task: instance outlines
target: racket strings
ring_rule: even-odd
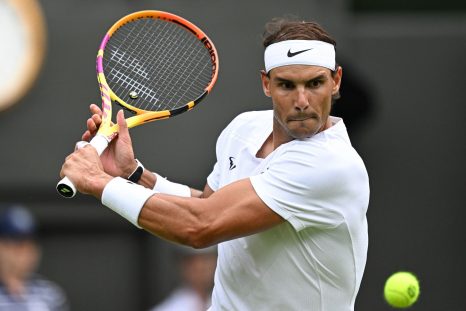
[[[180,107],[202,95],[212,79],[212,63],[209,51],[197,37],[186,29],[172,22],[147,18],[128,23],[118,29],[112,36],[107,44],[104,54],[104,72],[109,86],[116,95],[132,106],[146,110],[170,110]],[[127,98],[131,92],[135,92],[138,97],[131,100]]]
[[[197,39],[193,40],[186,40],[185,36],[186,32],[174,32],[169,30],[170,23],[164,23],[160,33],[167,33],[167,40],[164,44],[160,44],[161,49],[165,50],[169,53],[159,53],[159,64],[163,64],[160,70],[160,81],[165,87],[167,98],[185,98],[192,100],[196,98],[200,95],[199,90],[203,91],[205,87],[210,83],[211,73],[209,71],[207,76],[202,76],[206,68],[212,65],[202,59],[206,54],[206,50]],[[184,62],[187,61],[192,62],[195,66],[183,63],[179,64],[172,63],[170,60],[171,53],[176,53],[176,47],[184,47],[180,50],[179,59]],[[186,100],[177,102],[177,107],[186,104]],[[184,89],[179,89],[178,85],[185,85]],[[179,80],[172,81],[174,77]],[[162,107],[156,107],[156,111]],[[200,86],[195,86],[196,82]]]
[[[119,40],[116,36],[115,43],[112,48],[108,49],[110,54],[105,55],[106,59],[109,64],[106,76],[109,81],[110,87],[120,98],[128,90],[132,88],[138,89],[143,94],[150,100],[155,99],[155,92],[150,89],[144,81],[150,79],[148,72],[144,68],[144,66],[125,46],[131,46],[137,43],[138,37],[133,34],[134,28],[125,29],[126,33],[123,40]],[[139,79],[132,79],[133,74],[139,75]],[[118,63],[118,66],[113,65]],[[129,71],[132,74],[128,74]]]
[[[143,69],[147,64],[142,65],[143,58],[136,58],[138,54],[128,48],[141,49],[139,42],[145,40],[144,24],[139,33],[143,35],[142,37],[135,33],[135,27],[124,27],[118,32],[119,36],[113,36],[115,49],[110,49],[111,57],[110,61],[114,61],[115,63],[110,62],[110,70],[109,74],[111,83],[112,90],[121,98],[125,99],[130,92],[137,90],[142,99],[153,102],[158,101],[156,92],[150,86],[148,82],[150,76],[146,73],[149,69]],[[138,74],[144,78],[144,80],[133,78],[134,74]],[[136,107],[141,108],[135,103],[131,103]],[[120,52],[120,49],[124,50],[126,52]],[[122,57],[113,57],[116,55]]]
[[[151,69],[159,68],[159,85],[161,85],[165,91],[166,96],[169,98],[183,98],[181,93],[177,93],[177,86],[174,84],[178,81],[172,81],[172,77],[180,77],[180,68],[183,68],[182,64],[175,66],[170,60],[171,55],[174,53],[174,47],[181,46],[183,43],[181,36],[179,32],[171,32],[167,29],[170,25],[165,22],[160,30],[160,34],[165,34],[167,40],[157,46],[160,47],[160,51],[165,51],[165,53],[155,53],[158,57],[151,67]],[[155,106],[156,110],[163,110],[167,104],[161,102],[159,105]],[[183,50],[179,57],[181,58],[188,57],[186,50]],[[144,109],[149,110],[147,105]],[[145,52],[150,53],[150,49]],[[155,64],[158,64],[157,68]],[[187,103],[185,102],[180,105]]]

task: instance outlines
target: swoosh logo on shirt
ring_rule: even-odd
[[[229,170],[234,170],[232,169],[236,168],[236,165],[235,165],[233,160],[236,158],[233,157],[229,157],[230,165]]]
[[[291,50],[290,48],[287,54],[288,57],[293,57],[297,55],[307,51],[312,50],[312,48],[308,48],[310,49],[298,50],[300,51],[291,52]]]

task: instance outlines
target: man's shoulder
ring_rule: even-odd
[[[238,115],[233,119],[232,123],[239,123],[244,124],[259,123],[271,121],[272,111],[273,110],[263,110],[259,111],[250,111],[244,112]]]
[[[236,116],[227,126],[224,131],[225,134],[233,134],[236,136],[242,136],[242,133],[253,136],[252,134],[262,130],[267,131],[272,128],[272,120],[273,112],[270,110],[264,110],[262,111],[252,111],[244,112]]]
[[[276,157],[276,161],[282,161],[286,163],[298,163],[303,167],[301,172],[306,174],[305,166],[312,170],[316,169],[322,172],[326,172],[338,176],[342,174],[347,169],[351,171],[356,170],[363,172],[366,170],[363,162],[361,158],[350,142],[343,124],[334,125],[330,130],[317,134],[312,137],[300,140],[298,139],[291,141],[279,147],[279,152],[280,156]]]

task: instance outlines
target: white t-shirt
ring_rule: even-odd
[[[258,196],[274,211],[287,221],[268,230],[249,236],[221,243],[218,247],[218,259],[211,311],[224,310],[268,310],[352,311],[365,267],[368,243],[366,214],[369,198],[369,187],[368,176],[363,162],[351,145],[344,123],[341,119],[330,117],[334,126],[307,139],[295,140],[280,146],[264,159],[256,158],[256,154],[272,131],[273,111],[255,111],[241,114],[231,122],[219,137],[216,148],[217,162],[207,180],[210,187],[216,190],[234,181],[249,177]]]

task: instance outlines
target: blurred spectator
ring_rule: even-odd
[[[62,289],[52,282],[35,273],[41,258],[40,248],[35,239],[36,227],[35,221],[29,211],[23,207],[19,206],[11,206],[0,211],[0,311],[59,311],[68,310],[68,306],[66,297]]]
[[[210,307],[212,290],[214,283],[214,275],[217,258],[216,247],[212,247],[204,249],[196,249],[180,246],[176,252],[179,258],[179,265],[181,277],[181,285],[173,291],[169,296],[158,305],[154,307],[151,311],[205,311]]]

